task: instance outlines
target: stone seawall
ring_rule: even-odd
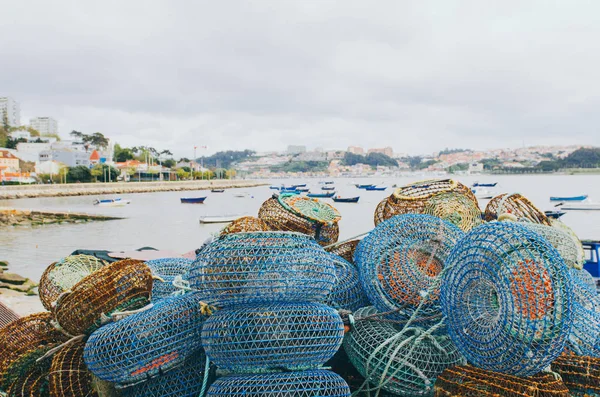
[[[12,199],[38,197],[48,197],[71,196],[116,194],[174,191],[201,190],[217,188],[227,189],[230,188],[245,188],[266,185],[266,183],[259,181],[227,180],[214,180],[212,181],[142,182],[91,183],[60,184],[42,185],[22,185],[0,186],[0,199]]]

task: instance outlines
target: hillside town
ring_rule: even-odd
[[[170,150],[159,151],[150,147],[121,148],[118,143],[98,132],[89,135],[78,131],[71,131],[66,139],[59,131],[59,122],[51,116],[33,117],[27,125],[21,123],[19,102],[10,97],[0,97],[0,181],[4,183],[35,183],[139,181],[231,178],[236,177],[263,179],[297,176],[365,177],[372,176],[390,176],[413,172],[442,174],[449,173],[524,173],[557,171],[560,167],[557,163],[582,147],[580,146],[540,146],[484,150],[448,149],[435,153],[413,154],[397,151],[393,147],[369,148],[350,146],[344,149],[310,148],[304,145],[290,145],[282,152],[228,151],[194,159],[182,158],[176,160]],[[590,164],[590,168],[595,168],[598,164]]]

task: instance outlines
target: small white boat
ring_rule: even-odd
[[[560,210],[567,211],[572,211],[576,210],[585,211],[600,210],[600,203],[584,200],[586,201],[569,203],[560,207]]]
[[[488,199],[492,199],[494,196],[489,190],[485,189],[472,189],[472,191],[477,199],[487,200]]]
[[[116,198],[114,199],[97,199],[92,203],[95,205],[103,207],[117,207],[126,206],[126,205],[131,203],[131,200],[127,199]]]
[[[206,224],[213,223],[229,223],[245,215],[241,214],[235,214],[233,215],[224,215],[210,216],[206,216],[200,217],[200,223]]]

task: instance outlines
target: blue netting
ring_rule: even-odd
[[[292,370],[304,369],[318,366],[324,363],[334,355],[341,345],[344,334],[343,322],[336,310],[320,303],[274,303],[272,304],[259,304],[243,305],[235,309],[226,309],[218,311],[205,322],[202,331],[202,343],[207,355],[218,367],[235,372],[253,372],[279,370],[283,369]]]
[[[151,379],[144,382],[121,390],[121,397],[198,397],[201,391],[203,386],[206,357],[204,353],[201,351],[189,358],[180,366],[171,370],[160,376]]]
[[[572,277],[578,279],[593,291],[597,293],[597,286],[596,282],[591,274],[587,270],[583,269],[570,268],[570,272]]]
[[[460,241],[447,260],[448,269],[443,276],[441,290],[442,310],[447,317],[448,333],[469,362],[481,368],[521,376],[530,376],[546,368],[563,350],[573,323],[573,299],[572,282],[567,267],[557,251],[542,237],[525,226],[510,222],[506,223],[494,222],[475,228]]]
[[[570,269],[573,281],[573,288],[574,298],[573,305],[575,313],[573,327],[569,339],[568,348],[578,355],[596,357],[600,357],[600,297],[597,293],[595,285],[592,287],[585,281],[585,270]]]
[[[429,215],[408,214],[393,217],[381,223],[366,237],[359,243],[355,256],[363,287],[372,304],[382,313],[389,312],[396,319],[406,319],[412,316],[416,307],[423,301],[424,297],[442,270],[449,252],[464,234],[459,228],[450,223]],[[419,316],[424,317],[439,316],[438,291],[434,289],[423,304]]]
[[[344,340],[344,348],[350,360],[359,372],[363,376],[370,382],[371,386],[363,385],[361,391],[382,389],[389,392],[405,396],[427,396],[431,395],[436,378],[442,371],[451,366],[465,364],[465,360],[447,334],[439,334],[432,328],[428,329],[417,326],[401,327],[389,322],[383,322],[378,316],[374,307],[370,306],[358,310],[354,315],[356,322]]]
[[[225,235],[204,248],[198,255],[193,265],[188,278],[192,288],[201,292],[207,301],[217,306],[227,306],[235,304],[281,301],[323,301],[335,283],[335,266],[329,255],[312,239],[299,233],[281,232],[251,232]]]
[[[150,309],[130,316],[115,323],[104,326],[93,333],[87,342],[84,351],[84,359],[89,369],[100,379],[124,385],[137,383],[181,364],[187,357],[201,349],[200,331],[205,317],[201,314],[199,297],[196,293],[182,296],[163,299],[157,303]]]
[[[323,370],[310,370],[299,372],[290,372],[256,375],[234,375],[223,377],[214,382],[207,393],[207,397],[237,397],[241,396],[248,397],[350,397],[349,387],[343,379],[335,373]]]
[[[337,309],[342,309],[354,311],[362,307],[368,306],[369,302],[363,290],[359,277],[358,270],[355,266],[336,254],[330,254],[336,266],[336,282],[332,290],[326,298],[324,303]]]
[[[152,295],[152,302],[155,302],[172,294],[179,290],[172,284],[176,276],[182,276],[188,272],[193,262],[193,259],[181,258],[163,258],[146,261],[146,263],[151,270],[153,275],[160,277],[163,281],[155,279],[153,284]]]

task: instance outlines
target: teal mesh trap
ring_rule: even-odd
[[[320,303],[282,303],[242,305],[238,308],[230,308],[217,311],[204,324],[202,331],[202,343],[208,357],[220,368],[236,372],[255,372],[279,370],[299,370],[320,366],[333,356],[341,345],[344,334],[344,325],[336,310]]]
[[[172,284],[176,276],[184,276],[189,270],[193,261],[193,260],[185,258],[163,258],[146,261],[146,265],[151,269],[152,273],[155,277],[152,290],[152,302],[155,302],[166,297],[171,295],[175,292],[180,291]]]
[[[201,305],[197,294],[190,294],[177,297],[167,298],[158,302],[150,309],[134,314],[119,321],[100,328],[91,335],[84,348],[84,359],[90,371],[102,380],[127,385],[143,381],[179,365],[188,357],[201,349],[200,331],[205,317],[201,312]]]
[[[163,374],[133,386],[128,387],[121,390],[121,397],[199,397],[205,382],[205,373],[206,357],[202,351],[200,351],[187,359],[183,364]]]
[[[572,283],[569,271],[557,250],[540,235],[526,226],[511,222],[495,222],[486,224],[474,229],[461,239],[447,260],[448,269],[444,273],[441,286],[441,301],[450,336],[469,362],[480,368],[520,376],[534,375],[548,366],[563,351],[572,327],[574,313]]]
[[[370,301],[379,311],[397,319],[408,319],[413,315],[416,307],[422,305],[418,315],[424,318],[439,317],[438,289],[433,286],[444,266],[447,256],[456,243],[464,234],[460,229],[450,223],[430,215],[407,214],[395,216],[381,223],[366,237],[359,243],[355,256],[363,287]]]
[[[207,397],[237,397],[241,396],[248,397],[350,397],[349,387],[343,379],[335,373],[323,370],[310,370],[298,372],[288,372],[254,375],[232,375],[223,377],[214,382],[207,393]]]
[[[201,292],[205,299],[216,306],[227,306],[236,304],[281,301],[322,301],[333,288],[336,276],[334,263],[328,253],[312,239],[299,233],[281,232],[250,232],[224,235],[201,250],[191,268],[188,279],[192,288]]]
[[[334,308],[354,311],[369,304],[368,300],[360,282],[358,270],[355,266],[336,254],[330,254],[331,257],[335,264],[336,270],[336,282],[332,290],[326,298],[324,303]]]
[[[445,368],[466,363],[464,359],[448,335],[437,332],[442,326],[441,322],[429,329],[417,326],[400,327],[391,322],[383,321],[374,307],[370,306],[358,310],[355,314],[356,322],[344,340],[344,348],[350,360],[359,372],[371,384],[362,386],[361,391],[370,392],[382,390],[404,396],[426,396],[431,395],[436,378]]]
[[[595,285],[592,288],[581,274],[590,274],[583,270],[570,269],[573,282],[573,301],[574,317],[573,326],[569,338],[568,349],[578,355],[596,357],[600,358],[600,297],[597,292]]]

